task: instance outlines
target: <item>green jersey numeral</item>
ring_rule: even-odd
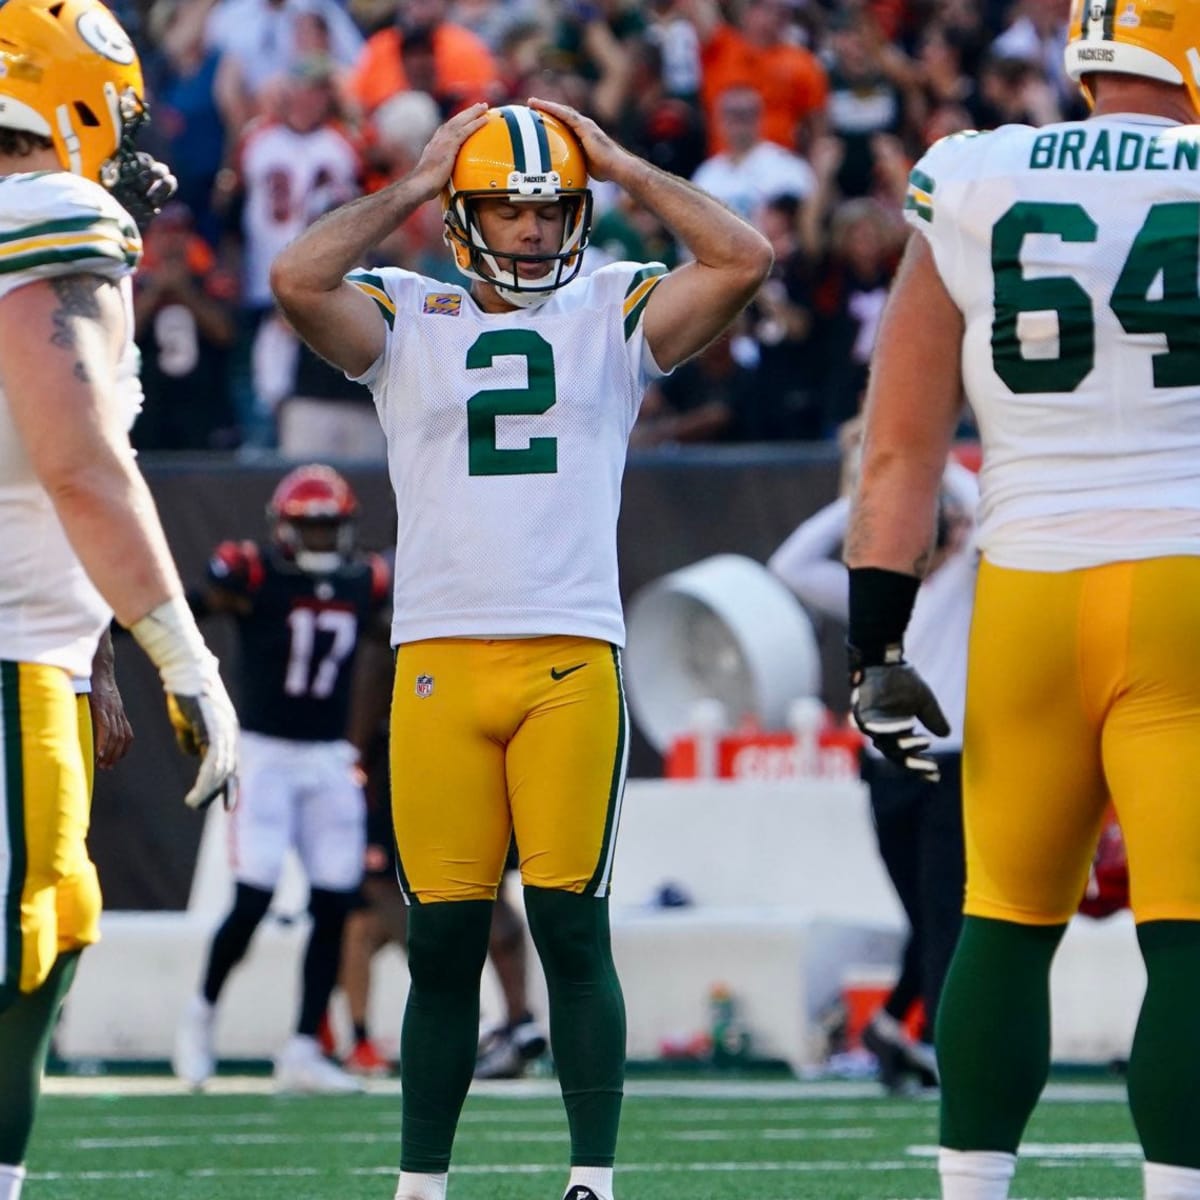
[[[1014,393],[1073,391],[1094,368],[1094,317],[1090,297],[1080,284],[1069,276],[1025,279],[1019,257],[1025,237],[1036,233],[1057,235],[1066,242],[1095,242],[1098,227],[1078,204],[1018,202],[993,227],[992,244],[995,314],[992,332],[993,365],[997,374]],[[1021,312],[1057,312],[1060,352],[1056,359],[1026,359],[1022,353],[1018,322]]]
[[[992,236],[995,314],[991,338],[994,371],[1014,393],[1067,392],[1075,390],[1095,367],[1095,318],[1092,301],[1080,283],[1070,275],[1028,279],[1019,260],[1026,236],[1046,233],[1067,242],[1088,243],[1097,241],[1098,227],[1081,205],[1075,203],[1017,202],[995,223]],[[1108,304],[1127,334],[1164,334],[1168,348],[1153,355],[1154,387],[1200,386],[1200,285],[1197,274],[1200,257],[1200,203],[1180,202],[1152,205],[1132,245]],[[1057,358],[1033,359],[1023,356],[1019,325],[1020,314],[1050,311],[1057,315],[1059,342]]]
[[[527,383],[525,388],[497,388],[481,390],[467,400],[468,426],[468,462],[470,475],[552,474],[557,472],[557,440],[552,437],[533,437],[526,448],[502,449],[496,445],[496,422],[498,417],[514,415],[541,415],[556,403],[555,373],[552,346],[533,329],[488,331],[480,335],[467,352],[466,368],[476,370],[491,367],[496,357],[517,356],[526,359]]]
[[[1153,386],[1161,388],[1200,384],[1200,289],[1197,278],[1197,265],[1200,260],[1200,204],[1191,201],[1153,205],[1135,240],[1112,295],[1111,306],[1125,331],[1131,334],[1163,333],[1169,348],[1153,355]],[[1161,293],[1152,300],[1149,295],[1161,276]]]

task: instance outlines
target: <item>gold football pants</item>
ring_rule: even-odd
[[[503,640],[434,639],[404,644],[397,651],[391,717],[391,789],[399,874],[406,897],[415,902],[491,899],[496,894],[511,834],[515,833],[525,885],[607,896],[627,760],[627,720],[618,650],[606,642],[569,636]]]
[[[99,938],[100,888],[86,845],[90,804],[92,733],[87,697],[74,695],[68,674],[55,667],[3,661],[0,665],[0,744],[3,748],[3,770],[0,774],[0,1008],[10,1002],[17,992],[30,993],[42,984],[59,953],[91,944]]]
[[[1200,557],[1171,557],[1119,563],[1061,573],[1027,572],[981,564],[970,643],[964,754],[964,816],[967,856],[966,914],[1037,925],[1065,923],[1078,908],[1109,796],[1115,804],[1127,845],[1133,910],[1137,920],[1200,920]]]

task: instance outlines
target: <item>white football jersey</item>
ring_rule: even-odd
[[[97,639],[113,615],[84,572],[65,535],[49,497],[36,479],[12,420],[8,402],[0,390],[0,600],[0,660],[34,662],[60,666],[76,676],[89,676]],[[119,282],[129,315],[116,395],[126,427],[131,427],[141,404],[137,349],[134,344],[130,278],[141,254],[141,241],[132,218],[112,196],[97,184],[64,171],[0,176],[0,297],[33,281],[84,272]]]
[[[248,135],[239,150],[239,169],[246,195],[241,224],[244,236],[243,303],[256,307],[272,307],[273,301],[269,280],[270,267],[276,256],[320,215],[358,195],[359,157],[353,144],[337,124],[328,124],[303,134],[281,123],[264,123]]]
[[[1200,552],[1200,127],[1145,116],[1124,115],[1041,127],[1008,126],[989,133],[955,135],[936,144],[912,171],[905,215],[930,242],[938,272],[966,320],[961,365],[966,394],[978,420],[983,448],[979,545],[990,560],[1018,569],[1067,570],[1106,562]]]
[[[560,289],[539,307],[492,315],[479,309],[467,290],[397,269],[352,272],[348,280],[374,299],[390,325],[384,353],[360,379],[372,390],[389,446],[389,471],[397,502],[398,519],[393,644],[435,637],[577,635],[623,644],[624,628],[618,588],[616,531],[627,442],[648,380],[661,374],[645,343],[641,318],[649,296],[666,271],[662,265],[611,264]]]

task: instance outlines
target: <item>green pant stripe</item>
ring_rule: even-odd
[[[0,876],[0,885],[3,889],[2,929],[0,949],[0,1002],[12,1000],[19,989],[22,965],[21,903],[27,868],[23,799],[23,776],[19,682],[19,664],[4,661],[0,666],[0,743],[3,747],[2,795],[0,799],[0,861],[8,857],[7,877]]]
[[[396,859],[395,866],[397,878],[403,897],[407,905],[417,905],[421,903],[419,897],[413,893],[406,873],[403,867],[402,860],[398,845],[393,841],[396,852]]]
[[[618,723],[616,744],[607,806],[605,827],[596,869],[584,893],[602,898],[608,895],[627,765],[627,714],[619,652],[617,646],[612,646],[611,651],[618,701],[617,719]]]

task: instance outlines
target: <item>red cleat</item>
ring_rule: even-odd
[[[391,1065],[379,1052],[372,1041],[368,1038],[358,1041],[344,1062],[345,1069],[355,1075],[374,1077],[387,1076],[391,1071]]]
[[[336,1058],[337,1054],[336,1040],[327,1010],[322,1017],[316,1035],[316,1040],[322,1054],[329,1058]]]

